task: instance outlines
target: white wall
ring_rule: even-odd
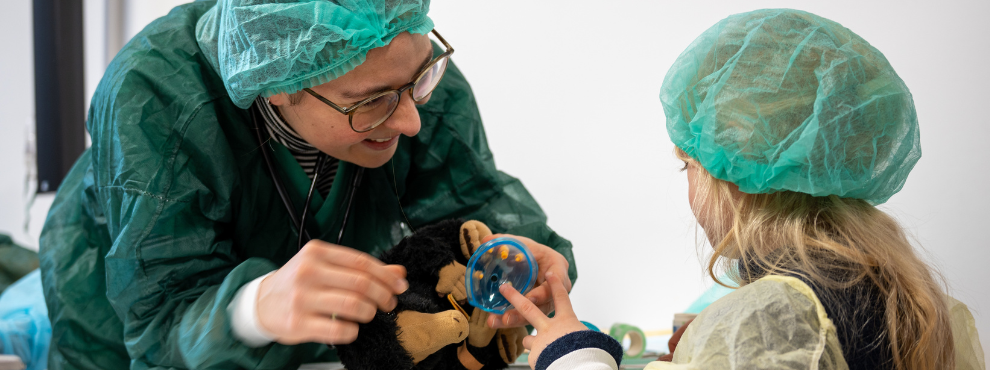
[[[580,277],[572,296],[581,318],[605,327],[615,322],[628,322],[649,330],[669,328],[672,315],[685,309],[708,283],[701,272],[692,219],[686,199],[686,182],[671,152],[658,95],[663,76],[678,54],[702,31],[729,14],[767,7],[791,7],[810,11],[842,23],[882,50],[913,92],[921,124],[924,154],[903,191],[882,207],[903,223],[946,277],[954,294],[974,310],[986,353],[990,353],[990,301],[984,283],[990,279],[988,243],[981,235],[989,220],[990,198],[979,193],[990,180],[990,146],[984,142],[990,131],[980,110],[990,99],[990,75],[983,64],[990,54],[983,16],[990,11],[990,3],[983,1],[942,1],[934,3],[902,1],[736,1],[672,2],[615,0],[607,2],[542,1],[520,0],[502,2],[433,0],[431,14],[439,30],[457,50],[454,59],[474,87],[499,168],[522,179],[550,216],[550,225],[574,243]],[[14,1],[0,16],[0,28],[8,34],[8,56],[0,59],[0,111],[9,112],[0,118],[0,157],[23,158],[25,127],[33,116],[32,70],[29,1]],[[9,180],[0,182],[0,232],[14,233],[20,242],[36,245],[36,234],[18,236],[24,221],[23,161],[0,161],[0,168]],[[125,0],[125,33],[128,37],[180,1]],[[87,53],[87,89],[101,73]],[[87,0],[87,20],[100,15],[98,0]],[[86,34],[87,46],[101,42]]]
[[[0,185],[0,233],[9,234],[17,243],[37,250],[37,237],[52,197],[42,196],[34,200],[32,209],[32,196],[28,189],[33,189],[36,178],[27,168],[33,168],[33,156],[26,155],[33,150],[34,122],[34,78],[32,1],[20,0],[5,3],[5,9],[0,14],[0,28],[4,37],[4,55],[0,60],[0,112],[4,112],[0,117],[0,159],[0,171],[4,178]]]
[[[0,30],[5,36],[5,55],[0,61],[0,111],[5,112],[0,118],[0,158],[7,159],[0,162],[0,170],[6,180],[0,182],[0,229],[0,233],[11,235],[17,243],[36,250],[41,228],[54,196],[50,193],[35,196],[33,192],[35,180],[33,147],[35,102],[34,97],[33,25],[32,2],[28,0],[17,0],[7,3],[4,12],[0,12]],[[108,42],[106,33],[107,9],[108,0],[84,0],[84,41],[86,50],[84,58],[86,99],[86,106],[108,62],[107,53]],[[186,2],[174,0],[109,0],[123,2],[124,18],[122,30],[127,40],[152,20],[167,13],[173,6]]]

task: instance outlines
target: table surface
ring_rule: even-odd
[[[307,364],[300,367],[299,370],[346,370],[338,361],[333,363],[327,363]],[[647,364],[624,364],[620,366],[620,370],[626,370],[643,369]],[[509,366],[508,369],[530,369],[528,363],[514,363]]]

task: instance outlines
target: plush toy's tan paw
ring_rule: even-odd
[[[413,363],[418,363],[430,355],[447,345],[462,341],[468,336],[469,330],[468,318],[456,310],[450,310],[433,314],[411,311],[405,311],[398,314],[396,322],[399,328],[398,338],[403,347],[413,359]]]
[[[460,240],[461,250],[464,256],[469,259],[473,253],[481,244],[482,239],[493,234],[491,230],[482,222],[474,220],[464,222],[460,229]]]
[[[452,294],[455,300],[459,301],[463,301],[467,299],[467,294],[465,284],[465,277],[466,267],[455,261],[442,268],[439,272],[439,279],[436,288],[437,293],[442,297]]]
[[[487,321],[490,314],[489,313],[478,308],[475,308],[470,318],[469,322],[470,332],[468,336],[468,344],[474,347],[485,347],[489,345],[497,330],[487,325]]]
[[[523,344],[523,340],[528,334],[527,329],[519,327],[521,328],[512,328],[498,329],[497,335],[498,345],[500,355],[505,363],[510,364],[514,363],[519,356],[523,353],[524,349]]]

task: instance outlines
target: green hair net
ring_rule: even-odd
[[[736,184],[745,193],[799,192],[818,196],[835,195],[866,200],[880,205],[902,188],[910,171],[921,156],[919,128],[911,94],[880,51],[840,24],[806,12],[784,9],[769,9],[734,15],[722,20],[699,36],[677,59],[666,75],[660,95],[667,119],[667,130],[672,141],[715,177]]]
[[[270,96],[280,93],[292,93],[328,82],[341,76],[363,63],[369,50],[387,45],[395,36],[403,32],[426,35],[433,27],[433,22],[428,18],[429,0],[221,0],[197,22],[196,33],[198,42],[213,67],[223,79],[228,94],[238,107],[247,108],[258,95]]]

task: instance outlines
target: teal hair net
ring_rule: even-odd
[[[197,22],[196,33],[198,42],[213,67],[222,77],[229,96],[238,107],[247,108],[258,95],[269,96],[281,93],[292,93],[334,80],[363,63],[369,50],[387,45],[395,36],[403,32],[426,35],[433,27],[433,22],[428,18],[429,0],[219,0],[215,6]]]
[[[835,195],[866,200],[880,205],[902,188],[910,171],[921,156],[919,128],[911,93],[880,51],[840,24],[806,12],[784,9],[769,9],[734,15],[722,20],[699,36],[677,59],[666,75],[660,95],[667,119],[667,127],[671,140],[715,177],[736,184],[745,193],[799,192],[818,196]]]

